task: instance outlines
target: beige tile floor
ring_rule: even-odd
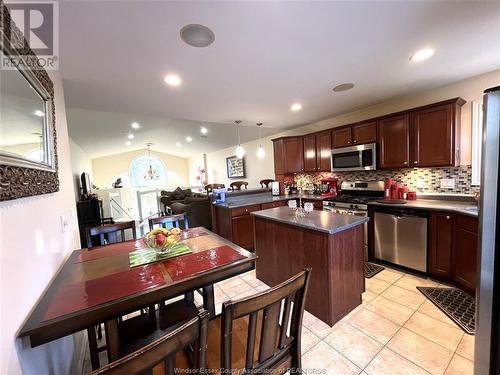
[[[419,292],[414,287],[419,286],[438,286],[437,282],[387,268],[366,282],[367,290],[363,295],[363,303],[333,327],[327,325],[306,311],[303,322],[302,339],[303,367],[311,374],[365,374],[372,375],[387,374],[391,375],[432,374],[473,374],[474,337],[466,334]],[[268,287],[255,277],[255,270],[219,283],[215,287],[216,312],[220,314],[222,303],[227,300],[244,297],[266,289]],[[202,304],[201,296],[195,295],[196,304]],[[89,371],[88,357],[83,371]]]

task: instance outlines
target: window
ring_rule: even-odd
[[[163,163],[159,158],[152,156],[140,156],[133,160],[130,166],[129,171],[130,183],[132,187],[149,187],[164,186],[166,185],[167,177],[166,169]]]
[[[477,100],[472,102],[472,185],[480,185],[481,165],[482,134],[483,118],[483,106],[481,100]]]

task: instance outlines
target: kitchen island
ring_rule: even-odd
[[[312,268],[311,276],[306,303],[306,310],[331,326],[340,320],[361,303],[361,295],[364,291],[364,271],[363,224],[369,220],[365,217],[336,214],[325,211],[313,211],[302,217],[296,215],[294,210],[287,207],[279,207],[250,213],[254,220],[254,235],[255,251],[258,256],[256,267],[257,278],[270,286],[274,286],[287,279],[304,268],[308,267]]]

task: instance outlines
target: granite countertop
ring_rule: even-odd
[[[401,208],[420,209],[455,212],[472,216],[477,217],[478,215],[478,206],[474,202],[458,201],[427,199],[418,199],[413,201],[408,201],[404,204],[387,204],[376,202],[369,202],[369,205],[374,205],[379,206]]]
[[[278,207],[254,212],[250,214],[256,217],[279,222],[330,234],[334,234],[354,227],[365,223],[369,221],[368,217],[347,215],[332,213],[327,211],[315,210],[302,217],[295,216],[295,210],[285,207]]]
[[[262,194],[254,194],[242,195],[231,197],[229,195],[224,203],[216,203],[214,204],[221,207],[232,208],[236,208],[243,207],[256,204],[271,203],[273,202],[291,199],[299,199],[299,194],[294,194],[274,196],[269,193],[264,193]],[[326,198],[316,195],[302,195],[302,199],[317,200],[323,200]]]

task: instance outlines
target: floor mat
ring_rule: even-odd
[[[422,293],[435,305],[442,311],[468,334],[474,334],[475,330],[475,299],[466,293],[456,288],[430,287],[419,287],[416,288]]]
[[[365,269],[364,274],[365,272],[365,278],[370,278],[374,276],[386,268],[373,263],[367,262],[365,262]]]

